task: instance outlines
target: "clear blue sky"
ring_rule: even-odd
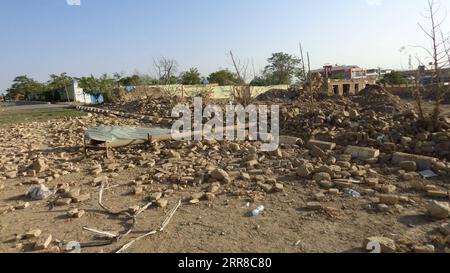
[[[178,60],[181,70],[196,66],[205,75],[219,68],[230,67],[230,62],[226,52],[231,49],[242,59],[253,59],[257,72],[262,69],[271,53],[281,51],[299,55],[298,44],[300,40],[310,53],[314,69],[326,63],[354,64],[366,67],[408,68],[408,55],[399,51],[402,46],[412,44],[426,44],[427,40],[416,24],[421,21],[426,7],[426,0],[325,0],[320,1],[302,0],[81,0],[81,6],[69,6],[66,0],[1,0],[0,7],[0,93],[9,87],[15,76],[25,74],[41,81],[46,81],[49,74],[65,72],[73,76],[119,72],[132,73],[136,70],[142,73],[154,73],[152,62],[157,56],[167,56]],[[450,7],[450,0],[441,0],[443,6]]]

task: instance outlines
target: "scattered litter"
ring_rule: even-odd
[[[438,176],[438,175],[431,170],[424,170],[426,171],[421,171],[420,174],[425,178],[439,177]]]
[[[34,200],[43,200],[47,198],[52,194],[50,190],[44,185],[37,185],[39,186],[34,186],[29,189],[27,195],[28,196],[32,198]]]
[[[241,206],[242,209],[250,207],[250,202],[247,202],[242,208]]]
[[[67,253],[81,253],[81,244],[79,242],[75,241],[70,241],[72,242],[67,243],[64,248]]]
[[[347,192],[347,194],[348,194],[352,197],[357,198],[361,197],[361,195],[358,191],[351,189],[350,188]]]
[[[389,141],[389,140],[388,136],[387,136],[383,134],[384,135],[382,135],[378,137],[377,136],[377,141],[380,143],[384,143],[388,141]]]
[[[261,214],[264,210],[265,209],[264,206],[259,206],[259,207],[252,211],[251,214],[252,217],[255,217]]]
[[[361,180],[357,180],[352,178],[350,180],[351,183],[356,184],[362,184],[362,181]]]

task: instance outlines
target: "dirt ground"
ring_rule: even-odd
[[[435,103],[432,101],[424,101],[423,103],[424,111],[428,112],[426,113],[431,113],[433,110],[435,106]],[[441,107],[441,111],[442,111],[441,115],[445,117],[449,117],[450,119],[450,104],[442,104]],[[410,103],[415,106],[416,104],[417,103],[413,100],[409,100],[403,99],[402,101],[406,103]]]
[[[428,180],[406,181],[399,179],[396,168],[376,164],[370,167],[379,174],[380,184],[396,185],[396,193],[409,200],[384,212],[377,210],[377,195],[364,194],[358,199],[341,192],[336,195],[326,194],[322,203],[323,210],[306,210],[307,203],[315,200],[314,195],[324,191],[312,180],[297,177],[294,172],[288,170],[275,172],[273,176],[285,189],[278,193],[266,193],[261,190],[254,190],[254,182],[236,178],[231,185],[223,185],[212,200],[203,200],[197,204],[189,204],[189,199],[193,194],[206,191],[210,184],[179,186],[164,180],[151,179],[144,182],[145,190],[143,194],[133,194],[133,183],[150,172],[154,174],[153,166],[129,166],[129,160],[147,152],[157,161],[166,162],[167,154],[153,154],[143,145],[116,151],[115,161],[126,168],[113,171],[104,170],[102,174],[109,177],[108,183],[112,188],[105,191],[103,201],[108,207],[119,210],[146,203],[148,193],[163,192],[169,203],[163,208],[152,206],[139,215],[137,225],[125,239],[107,246],[83,248],[81,252],[113,252],[129,241],[160,226],[168,212],[182,199],[182,204],[165,230],[135,243],[126,252],[164,253],[169,252],[240,252],[324,253],[363,252],[362,245],[365,238],[373,236],[382,236],[393,239],[401,252],[411,252],[413,246],[434,245],[437,252],[444,252],[444,244],[437,229],[449,220],[435,220],[426,215],[426,203],[431,200],[448,201],[448,198],[430,198],[424,192],[411,189],[410,184],[418,182],[449,190],[450,177],[446,176]],[[30,187],[28,176],[0,180],[0,206],[16,206],[28,201],[30,206],[24,209],[16,209],[0,216],[0,252],[32,252],[35,239],[20,239],[16,237],[34,229],[41,229],[42,235],[53,235],[53,243],[45,252],[60,252],[63,244],[72,241],[85,243],[96,240],[95,234],[82,229],[88,227],[104,231],[118,232],[127,229],[132,222],[107,214],[98,204],[99,185],[93,185],[94,176],[89,169],[95,164],[111,164],[110,160],[104,159],[103,152],[96,152],[88,158],[83,157],[81,142],[82,131],[87,127],[103,124],[146,126],[137,120],[95,116],[69,117],[48,122],[34,122],[22,125],[8,125],[0,129],[3,137],[1,146],[2,164],[8,161],[14,153],[17,157],[13,162],[26,167],[30,160],[21,161],[20,157],[29,152],[10,145],[18,141],[38,146],[55,162],[54,169],[69,163],[77,167],[44,183],[51,189],[64,184],[90,194],[91,198],[87,201],[63,206],[53,206],[50,200],[34,201],[24,195]],[[302,157],[301,149],[284,145],[281,150],[285,156],[279,159],[268,156],[265,160],[273,166]],[[230,161],[217,160],[218,165],[228,165],[247,154],[246,150],[228,153]],[[71,208],[83,209],[87,214],[77,220],[66,215]],[[260,205],[264,205],[265,211],[257,217],[249,217],[248,212]],[[205,150],[209,161],[213,162],[216,158],[217,147],[212,146]],[[364,184],[355,184],[354,188],[363,193],[371,188]],[[184,148],[178,150],[182,157],[189,157],[191,150]],[[260,194],[260,198],[250,198],[246,191]],[[194,157],[193,166],[206,158]],[[30,130],[34,133],[30,136],[22,132]],[[50,174],[46,173],[37,177],[45,178]],[[248,147],[247,143],[238,143],[243,147]],[[65,130],[70,130],[72,137]]]
[[[288,177],[285,193],[269,195],[266,200],[247,206],[249,200],[225,194],[219,195],[215,200],[194,205],[186,204],[182,205],[165,231],[138,242],[127,251],[132,252],[155,252],[159,253],[172,252],[300,252],[304,253],[329,252],[361,252],[362,240],[367,237],[383,235],[391,238],[408,240],[415,244],[429,242],[434,231],[443,221],[430,221],[419,204],[408,206],[402,212],[380,213],[372,208],[370,198],[353,199],[347,196],[329,198],[324,204],[328,207],[337,208],[342,219],[333,218],[322,212],[311,212],[304,209],[306,202],[310,200],[311,193],[315,192],[314,185]],[[17,252],[15,234],[22,234],[29,230],[38,228],[60,240],[84,242],[93,240],[92,233],[82,230],[83,225],[102,230],[118,231],[125,228],[122,221],[104,213],[99,207],[95,190],[91,190],[93,198],[81,206],[72,204],[67,207],[50,209],[46,201],[33,202],[27,210],[17,210],[7,215],[1,216],[0,252]],[[113,184],[122,185],[107,192],[105,196],[105,204],[118,209],[141,203],[141,198],[129,195],[131,189],[126,181],[139,174],[141,170],[125,171],[113,180]],[[184,199],[201,188],[191,188],[172,195],[167,209],[152,208],[144,212],[139,218],[139,222],[130,238],[139,236],[158,227],[167,212],[180,199]],[[23,194],[29,186],[14,186],[21,181],[17,180],[8,182],[8,186],[0,194],[0,202],[12,202],[25,201]],[[84,188],[91,188],[89,175],[80,173],[67,176],[56,182],[61,183],[68,182],[80,185]],[[70,219],[65,214],[72,206],[86,210],[86,215],[79,219]],[[83,252],[113,251],[120,247],[120,242],[107,247],[85,248]],[[253,218],[247,216],[248,211],[261,204],[267,208],[260,216]],[[411,192],[407,195],[420,200],[419,195]],[[167,185],[154,184],[154,188],[167,187]]]

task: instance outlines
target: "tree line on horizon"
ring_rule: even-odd
[[[115,73],[111,76],[105,73],[99,77],[92,76],[74,77],[67,75],[67,73],[55,74],[50,75],[48,82],[39,82],[25,75],[17,76],[13,81],[11,87],[6,90],[6,99],[29,99],[36,95],[44,98],[49,101],[57,101],[61,100],[60,92],[67,92],[68,86],[72,85],[75,80],[80,88],[83,88],[86,93],[93,95],[102,94],[106,101],[113,101],[113,90],[118,87],[135,86],[166,85],[174,84],[193,85],[197,85],[205,83],[213,84],[217,84],[221,86],[231,85],[246,84],[254,86],[289,85],[296,79],[299,81],[304,80],[304,76],[300,67],[301,61],[297,56],[281,52],[277,53],[273,53],[271,57],[267,59],[268,64],[259,76],[254,76],[250,82],[242,76],[239,72],[233,72],[228,69],[221,69],[210,74],[206,77],[202,76],[198,69],[194,67],[182,72],[178,74],[178,63],[176,60],[162,57],[154,61],[154,66],[157,73],[156,77],[136,72],[129,76],[126,76],[122,73]]]

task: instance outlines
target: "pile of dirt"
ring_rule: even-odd
[[[295,89],[283,90],[285,89],[272,89],[270,90],[257,96],[256,99],[258,101],[265,101],[286,100],[295,100],[299,98],[301,94],[301,90]]]
[[[137,87],[136,87],[132,90],[126,90],[128,89],[122,87],[118,88],[114,91],[115,97],[116,98],[118,102],[127,102],[135,100],[140,100],[150,98],[158,98],[164,96],[164,93],[162,89],[157,87],[149,87],[139,86]]]
[[[390,113],[392,114],[401,112],[406,110],[405,105],[401,101],[400,97],[396,96],[389,92],[381,86],[377,85],[367,85],[364,89],[360,91],[354,100],[359,103],[362,108],[366,110],[372,110],[378,112]]]
[[[160,96],[156,97],[149,96],[145,96],[140,98],[131,100],[124,100],[117,102],[113,104],[104,105],[104,108],[110,110],[128,113],[132,113],[150,116],[159,117],[170,117],[172,109],[179,103],[183,101],[181,97]]]
[[[401,99],[405,99],[410,100],[415,98],[415,91],[413,88],[397,87],[390,87],[386,89],[386,90],[392,94],[401,98]]]
[[[422,96],[423,96],[423,98],[427,100],[436,101],[436,100],[438,96],[438,92],[436,88],[429,88],[425,90]],[[442,96],[442,103],[445,104],[450,104],[450,90],[445,90],[443,95]]]
[[[392,94],[396,96],[398,96],[402,99],[406,99],[410,100],[415,99],[416,90],[414,88],[408,87],[409,88],[401,87],[390,87],[386,89]],[[426,90],[422,90],[421,93],[422,98],[425,100],[435,101],[437,97],[437,92],[436,88],[428,87],[424,89]],[[442,104],[450,104],[450,90],[446,90],[447,91],[444,92]]]

